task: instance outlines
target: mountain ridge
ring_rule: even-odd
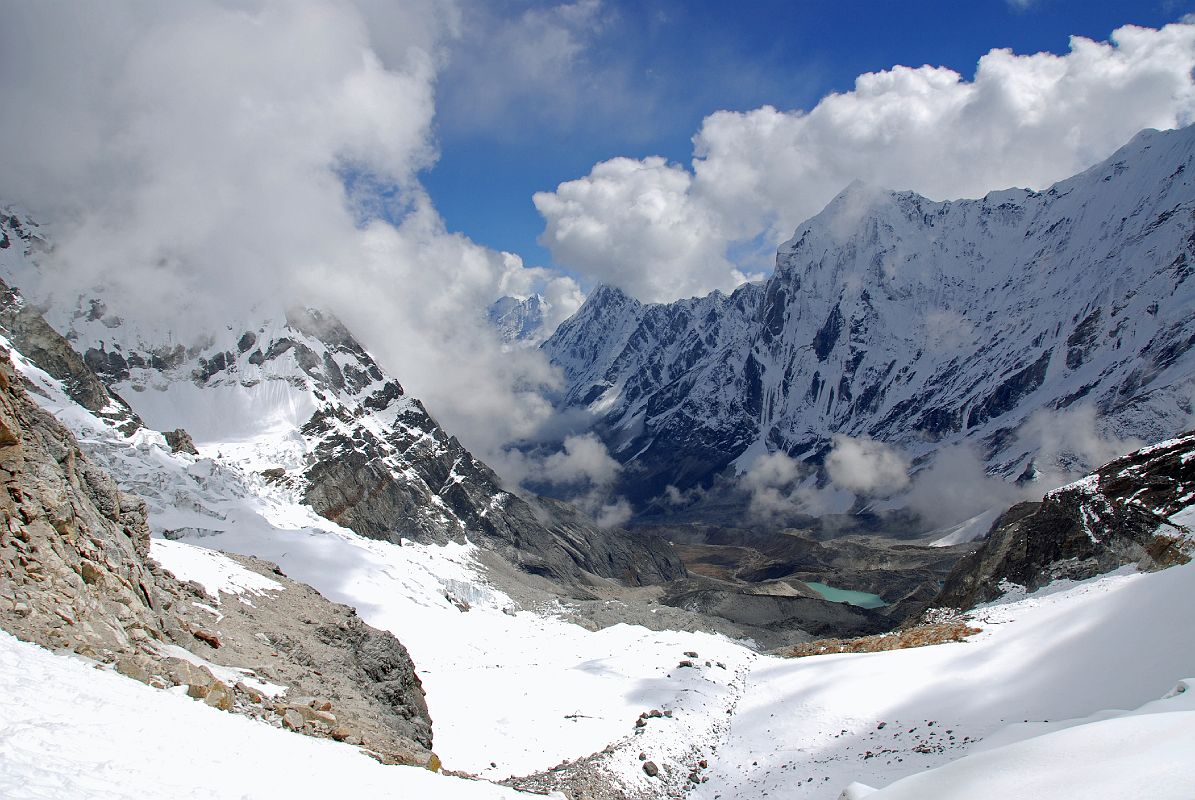
[[[732,292],[645,306],[613,287],[601,287],[542,347],[567,380],[559,406],[589,410],[610,453],[627,467],[625,490],[640,510],[667,489],[708,488],[727,467],[745,468],[752,455],[779,451],[819,468],[838,434],[879,439],[920,464],[942,447],[966,441],[977,448],[987,469],[1010,479],[1033,467],[1037,449],[1017,437],[1033,411],[1093,407],[1106,435],[1157,440],[1178,432],[1191,414],[1195,293],[1189,280],[1195,255],[1195,186],[1191,174],[1195,128],[1166,132],[1144,131],[1105,161],[1042,192],[1011,188],[974,200],[935,202],[910,192],[887,192],[854,182],[780,247],[773,277]]]

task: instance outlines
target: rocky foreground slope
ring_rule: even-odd
[[[260,589],[250,603],[213,595],[194,582],[183,583],[149,557],[150,535],[144,501],[119,490],[111,477],[84,455],[73,435],[31,399],[4,350],[0,359],[0,513],[0,628],[54,650],[71,651],[159,689],[182,685],[191,696],[217,708],[249,715],[304,733],[347,741],[366,747],[379,758],[394,763],[426,764],[431,758],[431,721],[408,652],[393,636],[365,625],[352,609],[328,602],[311,588],[288,580],[274,565],[242,557],[239,563]]]
[[[935,202],[911,192],[892,192],[855,183],[781,245],[772,277],[733,292],[646,306],[613,287],[601,287],[543,346],[568,381],[560,405],[590,412],[613,455],[628,467],[623,490],[642,510],[668,488],[707,487],[729,466],[745,467],[753,456],[778,450],[817,468],[837,434],[878,439],[917,461],[952,443],[969,442],[989,469],[1011,479],[1033,469],[1045,438],[1024,425],[1035,412],[1093,409],[1102,433],[1155,442],[1182,430],[1190,416],[1195,353],[1195,129],[1143,132],[1100,165],[1040,192],[1009,188],[977,200]],[[1073,443],[1061,442],[1053,454],[1066,472],[1089,468]]]

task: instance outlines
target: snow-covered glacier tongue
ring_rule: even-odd
[[[881,441],[921,470],[946,450],[965,443],[986,470],[1010,480],[1053,472],[1080,473],[1109,457],[1091,441],[1158,441],[1189,426],[1195,394],[1195,175],[1195,128],[1143,132],[1105,161],[1042,192],[1010,188],[976,200],[938,201],[853,183],[779,248],[773,277],[726,294],[646,306],[612,287],[601,287],[543,346],[568,380],[561,405],[589,409],[613,455],[630,468],[624,489],[642,514],[671,510],[667,499],[719,485],[716,479],[741,473],[763,453],[781,452],[814,469],[819,489],[830,479],[823,467],[837,435]]]

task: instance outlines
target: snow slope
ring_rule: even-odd
[[[1190,757],[1195,739],[1195,692],[1190,692],[1192,680],[1181,681],[1169,696],[1122,715],[1067,727],[1034,738],[970,756],[937,769],[908,777],[874,794],[857,785],[852,795],[880,800],[921,800],[925,798],[956,796],[962,793],[971,800],[1033,800],[1050,797],[1081,797],[1087,800],[1118,800],[1129,797],[1146,796],[1160,800],[1186,800],[1195,786],[1195,766]]]
[[[1174,634],[1195,598],[1195,565],[1142,575],[1127,570],[1080,584],[1056,587],[978,612],[983,633],[966,642],[904,651],[785,660],[759,655],[719,636],[651,631],[622,624],[596,633],[562,621],[546,609],[521,609],[479,576],[472,545],[397,544],[364,539],[317,516],[287,492],[237,463],[170,453],[160,435],[144,430],[127,437],[72,403],[52,379],[15,355],[21,370],[43,390],[42,401],[77,431],[89,451],[150,503],[152,526],[192,544],[255,555],[278,562],[289,576],[312,584],[329,598],[353,605],[368,623],[393,631],[410,650],[425,687],[435,727],[435,749],[447,766],[495,779],[538,771],[612,747],[603,764],[609,779],[635,792],[690,786],[697,798],[833,797],[853,780],[877,787],[975,753],[988,739],[1005,745],[1044,732],[1030,723],[1085,718],[1111,708],[1135,708],[1163,696],[1195,663],[1195,637]],[[153,550],[184,577],[242,588],[251,603],[253,587],[213,553],[207,559],[160,540]],[[666,785],[643,774],[639,751],[662,766]],[[670,712],[636,727],[638,716],[652,709]],[[1191,517],[1189,508],[1174,516],[1176,523]],[[1143,769],[1152,762],[1143,759],[1126,768]],[[689,769],[707,783],[689,783]]]
[[[179,544],[250,554],[279,563],[289,577],[311,584],[328,598],[354,606],[367,623],[393,632],[410,651],[425,689],[434,725],[434,748],[446,767],[497,779],[535,772],[615,745],[622,780],[631,787],[649,784],[636,755],[645,748],[664,765],[716,742],[754,653],[723,638],[697,633],[660,633],[621,624],[595,633],[557,618],[550,609],[522,610],[480,577],[473,544],[424,545],[409,541],[394,543],[367,539],[326,520],[296,501],[290,489],[268,481],[237,458],[206,458],[170,452],[161,434],[144,428],[128,437],[72,402],[58,382],[14,351],[13,363],[40,392],[34,397],[74,431],[88,453],[120,479],[122,487],[146,498],[155,537],[168,532],[176,541],[155,540],[151,552],[179,576],[218,588],[239,588],[243,599],[252,603],[252,592],[268,589],[213,552],[209,559]],[[655,708],[672,712],[641,729],[634,726],[640,714]],[[688,651],[702,655],[695,667],[676,669]]]
[[[140,800],[162,798],[205,800],[279,797],[324,798],[341,796],[431,798],[446,800],[512,800],[529,796],[498,786],[435,774],[417,767],[385,767],[348,746],[293,734],[244,717],[220,712],[183,695],[157,690],[94,666],[81,659],[56,655],[0,632],[0,795],[8,800],[54,800],[71,797],[99,800]]]
[[[789,661],[762,658],[754,667],[732,722],[728,743],[719,748],[711,779],[697,794],[702,798],[832,798],[853,780],[874,787],[948,763],[983,748],[990,736],[1003,746],[1044,733],[1040,722],[1085,718],[1109,709],[1135,709],[1166,695],[1195,664],[1195,641],[1183,612],[1195,599],[1195,566],[1189,565],[1146,575],[1128,570],[1073,585],[1058,585],[1014,601],[982,608],[974,614],[984,632],[965,642],[883,653],[816,656]],[[894,792],[893,797],[971,797],[968,781],[988,772],[979,767],[942,774],[958,776],[958,785],[945,776],[923,794]],[[1154,763],[1153,743],[1147,739],[1139,749],[1123,755],[1123,767],[1139,780]],[[1060,760],[1054,775],[1067,780],[1074,767]],[[1179,737],[1188,752],[1195,743],[1195,728]],[[992,753],[973,763],[997,765],[1004,756]],[[1049,752],[1050,741],[1038,742],[1038,753]],[[1082,749],[1077,740],[1062,748]]]

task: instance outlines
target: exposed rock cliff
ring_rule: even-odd
[[[1009,583],[1035,590],[1058,578],[1085,579],[1130,563],[1148,571],[1187,562],[1193,549],[1192,532],[1168,518],[1189,505],[1195,493],[1195,433],[1148,447],[1111,462],[1084,479],[1048,493],[1040,503],[1021,503],[999,517],[981,548],[958,562],[931,606],[966,609],[999,596]]]

